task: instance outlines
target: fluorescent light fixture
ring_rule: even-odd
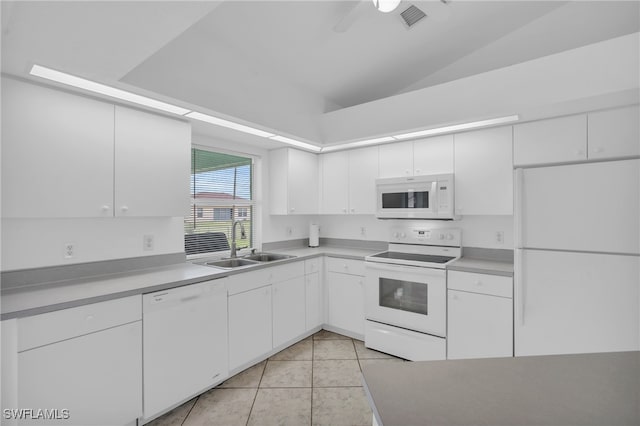
[[[29,74],[39,77],[67,85],[119,99],[171,113],[181,115],[187,114],[190,110],[133,93],[88,80],[48,68],[34,64]]]
[[[266,138],[274,136],[275,134],[257,129],[252,127],[233,122],[198,112],[191,112],[187,114],[186,113],[186,117],[220,126]]]
[[[347,149],[377,144],[388,142],[396,141],[397,139],[391,135],[387,137],[382,137],[370,139],[354,142],[324,147],[322,148],[322,152],[328,152]]]
[[[476,128],[513,122],[519,120],[519,115],[512,115],[503,117],[454,125],[413,132],[393,136],[397,139],[407,139],[425,136],[428,136]]]
[[[317,152],[321,152],[322,148],[315,145],[310,144],[292,139],[278,135],[270,137],[271,140],[275,140],[281,142],[291,145],[310,150]]]

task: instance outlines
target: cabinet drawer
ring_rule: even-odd
[[[57,311],[18,319],[18,352],[22,351],[113,327],[142,319],[142,301],[140,295],[139,295]]]
[[[365,266],[364,261],[358,260],[340,258],[329,257],[327,260],[327,271],[354,275],[365,276]]]
[[[466,291],[475,293],[491,295],[511,298],[513,294],[512,278],[508,277],[484,274],[455,271],[448,271],[448,289]]]
[[[316,257],[316,258],[305,260],[304,264],[305,266],[305,274],[311,274],[319,271],[321,266],[321,257]]]
[[[305,262],[301,261],[275,266],[271,266],[261,269],[250,271],[242,272],[228,277],[228,294],[231,295],[251,290],[274,283],[288,280],[297,277],[304,276],[305,272]]]

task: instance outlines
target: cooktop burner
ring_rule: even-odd
[[[387,251],[388,252],[378,253],[369,257],[374,257],[386,259],[393,259],[402,260],[423,262],[428,263],[433,263],[442,264],[447,262],[455,258],[450,256],[444,256],[421,254],[399,252]]]

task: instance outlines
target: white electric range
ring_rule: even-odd
[[[365,346],[377,350],[414,361],[423,360],[446,359],[446,309],[447,301],[446,266],[461,257],[461,231],[457,229],[431,229],[427,227],[407,224],[397,226],[392,229],[388,250],[365,258],[366,271],[365,292]]]

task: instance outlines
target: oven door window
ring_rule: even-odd
[[[385,209],[410,208],[420,208],[424,209],[429,208],[429,191],[421,191],[417,192],[410,191],[406,192],[398,192],[382,193],[382,208]]]
[[[428,314],[428,284],[405,281],[386,278],[379,278],[379,306],[394,309],[426,315]]]

